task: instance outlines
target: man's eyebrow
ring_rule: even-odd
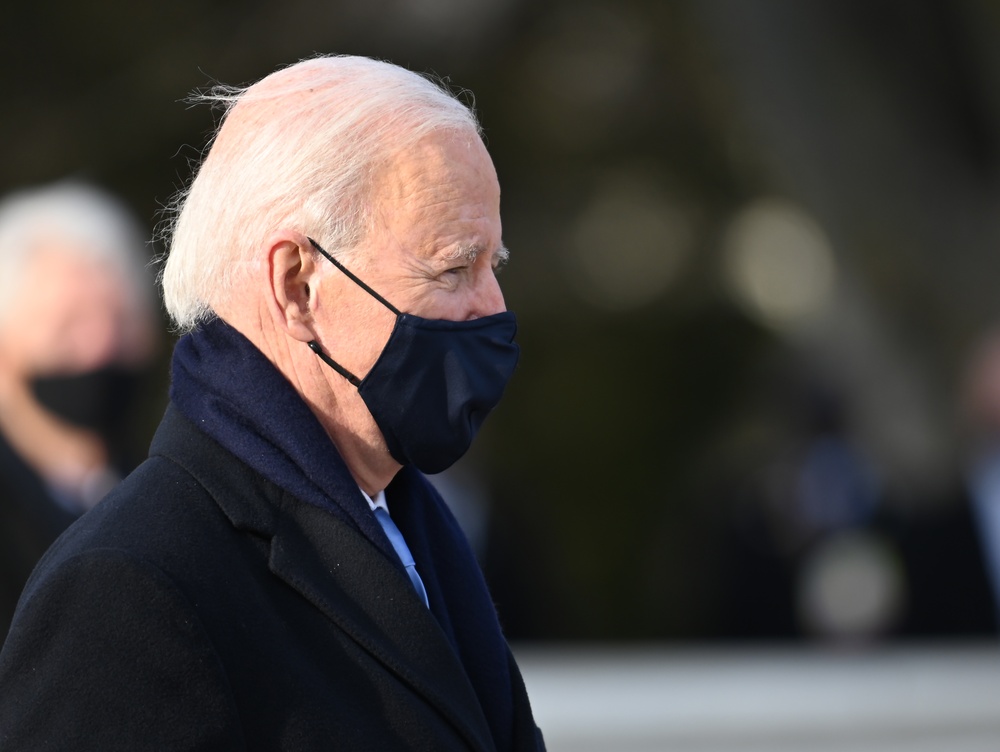
[[[464,260],[472,264],[486,250],[484,246],[477,244],[459,246],[455,251],[445,256],[445,260]],[[505,264],[509,258],[509,251],[506,246],[502,245],[492,254],[498,264]]]

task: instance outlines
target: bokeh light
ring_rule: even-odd
[[[644,305],[665,292],[679,274],[695,240],[695,226],[690,211],[650,180],[634,176],[618,176],[604,181],[578,217],[572,229],[567,258],[570,279],[579,295],[596,307],[607,310],[626,310]]]
[[[829,242],[821,227],[804,211],[789,202],[773,199],[762,199],[751,204],[740,212],[730,226],[725,241],[725,272],[732,293],[751,315],[768,325],[780,329],[793,328],[811,319],[824,310],[830,301],[835,287],[837,274],[835,259]]]

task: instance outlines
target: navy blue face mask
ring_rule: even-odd
[[[381,354],[367,375],[360,379],[329,357],[315,340],[307,344],[327,364],[354,385],[374,418],[394,460],[429,474],[442,472],[464,455],[486,417],[499,402],[518,361],[519,347],[514,341],[517,323],[513,313],[505,312],[467,321],[432,320],[401,312],[310,239],[313,246],[342,272],[396,315],[396,323]]]

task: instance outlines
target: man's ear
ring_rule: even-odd
[[[316,263],[314,250],[305,237],[293,239],[285,237],[271,242],[268,253],[269,287],[269,308],[276,328],[283,330],[296,339],[306,343],[316,338],[313,329],[313,303],[319,280],[320,269]]]

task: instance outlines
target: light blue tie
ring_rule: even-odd
[[[374,511],[375,515],[404,566],[416,591],[425,604],[429,609],[429,603],[426,591],[422,581],[416,569],[415,562],[401,532],[395,524],[386,510],[376,505]]]

